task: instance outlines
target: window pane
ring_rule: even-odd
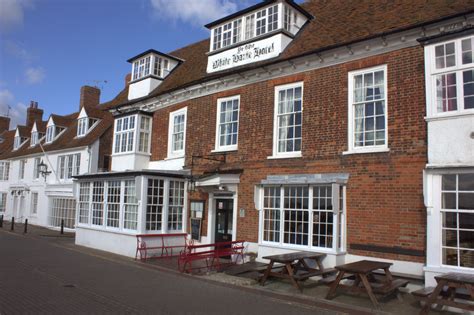
[[[442,178],[442,190],[447,191],[455,191],[456,189],[456,181],[457,175],[443,175]]]
[[[461,44],[462,48],[462,63],[464,64],[468,64],[473,62],[474,58],[474,51],[473,47],[474,41],[472,38],[467,38],[469,39],[462,40]]]
[[[459,207],[457,207],[461,210],[470,210],[474,211],[474,192],[470,193],[459,193]]]

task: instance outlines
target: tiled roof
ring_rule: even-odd
[[[347,0],[310,0],[300,5],[314,17],[299,33],[280,56],[271,60],[265,61],[211,74],[206,73],[207,61],[207,53],[209,49],[209,39],[201,41],[171,52],[169,54],[184,60],[150,95],[139,100],[167,93],[177,89],[208,80],[214,79],[238,70],[246,70],[256,66],[297,57],[316,51],[332,48],[336,46],[356,42],[399,30],[404,30],[458,15],[474,12],[474,0],[361,0],[357,1]],[[119,102],[120,105],[133,103],[125,97],[123,102]]]
[[[119,101],[123,101],[123,95],[128,95],[128,88],[125,88],[118,96],[111,101],[103,103],[96,107],[85,109],[90,118],[97,118],[101,120],[85,137],[76,137],[77,133],[77,120],[79,112],[63,116],[52,114],[53,119],[56,125],[67,128],[56,140],[49,144],[45,144],[44,140],[40,142],[46,152],[73,148],[77,148],[90,145],[96,141],[100,137],[112,126],[114,120],[112,114],[104,110],[109,106],[116,106]],[[13,139],[15,130],[5,132],[5,138],[4,142],[0,144],[0,160],[14,158],[34,154],[41,153],[42,151],[39,145],[32,147],[30,145],[30,140],[19,149],[13,152]],[[30,138],[31,129],[24,126],[18,126],[26,135],[26,137]],[[45,126],[46,122],[40,123]]]

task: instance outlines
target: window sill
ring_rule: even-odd
[[[273,159],[285,159],[296,158],[300,158],[302,157],[302,153],[300,152],[294,152],[296,153],[287,154],[275,155],[269,156],[266,158],[270,160]]]
[[[236,147],[230,147],[228,148],[222,148],[211,150],[211,153],[216,153],[231,152],[238,151],[238,148]]]
[[[391,149],[383,147],[385,148],[375,148],[357,149],[351,150],[342,152],[342,155],[362,154],[381,153],[386,153],[391,151],[389,150]]]
[[[290,250],[300,251],[302,250],[312,252],[319,252],[332,255],[345,255],[347,251],[338,251],[335,249],[331,248],[329,249],[327,248],[311,247],[303,245],[294,245],[275,243],[271,243],[263,241],[259,243],[259,246],[263,246],[268,248],[272,248]]]

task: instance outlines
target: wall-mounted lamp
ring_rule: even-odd
[[[42,175],[46,182],[46,178],[50,173],[51,175],[51,171],[48,171],[48,166],[41,160],[40,164],[38,166],[39,173]]]

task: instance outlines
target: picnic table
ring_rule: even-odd
[[[448,273],[439,276],[435,276],[437,283],[437,285],[425,301],[427,302],[419,314],[427,314],[433,304],[437,304],[439,306],[445,305],[466,310],[474,311],[474,304],[467,302],[469,301],[474,302],[474,275],[470,274],[456,273]],[[455,298],[459,298],[456,302]]]
[[[385,296],[389,295],[397,291],[399,287],[406,286],[409,282],[406,280],[398,279],[394,280],[389,268],[393,263],[365,260],[360,261],[337,266],[334,268],[339,271],[336,279],[331,285],[330,289],[327,294],[326,299],[333,299],[338,288],[348,289],[352,291],[365,292],[368,294],[373,304],[377,308],[379,308],[379,304],[375,294],[381,294]],[[345,284],[340,282],[350,274],[353,276],[353,280]],[[381,279],[373,273],[377,270],[384,270],[384,275]]]
[[[260,282],[262,286],[264,285],[269,276],[281,278],[289,279],[294,286],[301,291],[302,289],[298,281],[304,280],[314,276],[322,276],[324,277],[336,271],[333,269],[325,269],[323,266],[322,261],[326,254],[322,253],[301,251],[303,252],[297,252],[285,254],[266,256],[261,258],[269,260],[270,261]],[[318,268],[311,268],[308,263],[309,261],[313,261]],[[282,268],[274,268],[275,263],[283,264]]]

